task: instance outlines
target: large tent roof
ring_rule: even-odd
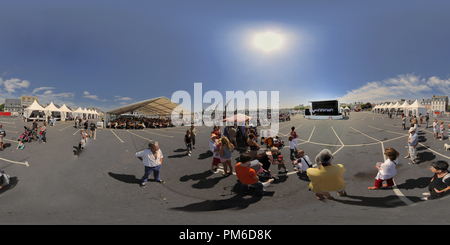
[[[29,107],[24,110],[32,110],[30,111],[37,110],[42,110],[43,112],[44,108],[43,107],[39,105],[37,101],[35,100]]]
[[[44,108],[45,111],[49,111],[60,112],[60,111],[53,103],[52,101],[48,106]]]
[[[118,115],[131,112],[132,111],[136,111],[149,116],[155,115],[164,116],[168,116],[172,115],[172,111],[179,106],[178,104],[173,102],[165,97],[159,97],[139,102],[118,108],[111,110],[106,113],[113,115]],[[182,111],[185,113],[191,113],[191,111],[183,108],[184,109],[177,109],[178,113]]]

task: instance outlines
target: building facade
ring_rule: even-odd
[[[431,99],[431,111],[447,112],[448,104],[448,96],[437,96],[433,95]]]
[[[21,99],[5,99],[4,111],[7,112],[11,112],[11,115],[18,115],[20,114],[22,110],[22,106]]]

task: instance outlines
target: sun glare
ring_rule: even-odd
[[[267,33],[260,34],[255,36],[254,40],[254,44],[259,48],[264,50],[265,51],[270,51],[275,50],[280,48],[283,42],[283,38],[279,35],[276,34],[272,32],[265,32]]]

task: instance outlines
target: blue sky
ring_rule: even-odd
[[[227,91],[280,91],[280,107],[288,107],[307,103],[311,100],[339,99],[343,102],[373,102],[428,98],[434,95],[450,95],[450,1],[301,1],[250,0],[244,1],[222,0],[210,1],[178,0],[118,1],[56,1],[42,0],[38,1],[2,0],[0,4],[0,102],[5,98],[17,98],[21,95],[36,95],[41,103],[51,102],[82,108],[92,106],[107,110],[159,96],[171,97],[176,90],[184,90],[194,96],[194,83],[202,83],[203,93],[215,89],[225,95]],[[252,43],[257,34],[271,32],[283,37],[283,42],[279,49],[268,52],[258,48]]]

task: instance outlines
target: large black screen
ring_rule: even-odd
[[[312,108],[311,113],[314,115],[339,115],[339,104],[337,100],[332,100],[328,101],[315,101],[311,102],[312,104]]]

